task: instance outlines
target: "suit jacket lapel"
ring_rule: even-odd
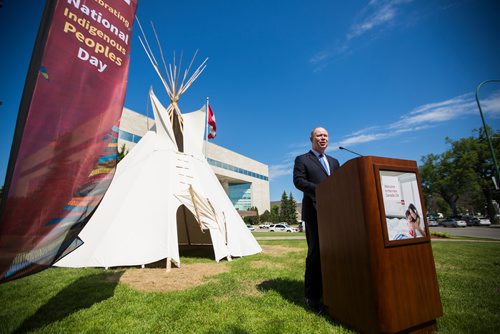
[[[309,151],[309,156],[320,169],[327,175],[328,175],[327,172],[321,163],[316,155],[311,151]],[[328,159],[330,167],[330,171],[332,169],[330,161],[330,159]]]
[[[330,173],[331,175],[334,170],[336,166],[335,167],[335,162],[333,158],[329,156],[327,156],[328,161],[330,169]]]

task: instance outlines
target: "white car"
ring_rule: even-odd
[[[298,231],[294,228],[285,223],[282,223],[278,224],[274,224],[270,225],[270,229],[269,227],[270,232],[296,232]]]
[[[472,219],[472,224],[475,226],[490,226],[491,224],[490,220],[488,218],[484,217],[477,217]]]
[[[449,218],[441,222],[441,226],[442,225],[445,227],[466,227],[467,225],[465,221],[460,219],[455,218],[451,217],[453,218]]]
[[[429,219],[428,222],[428,226],[430,227],[434,227],[439,226],[439,224],[437,220],[433,219]]]
[[[246,224],[247,228],[251,231],[255,231],[255,229],[252,225],[248,224]]]

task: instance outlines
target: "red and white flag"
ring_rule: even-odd
[[[208,115],[207,120],[209,127],[208,138],[211,139],[215,138],[216,134],[216,123],[215,116],[209,104],[208,106]]]

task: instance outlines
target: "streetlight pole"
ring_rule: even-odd
[[[488,143],[490,151],[492,155],[496,173],[497,181],[498,182],[500,182],[500,173],[492,143],[489,134],[485,121],[484,117],[480,103],[479,96],[479,91],[482,86],[487,83],[494,82],[500,82],[500,80],[487,80],[482,82],[477,86],[476,91],[476,96],[475,94],[477,104],[478,106],[484,129]],[[498,183],[495,183],[495,187],[496,185]]]

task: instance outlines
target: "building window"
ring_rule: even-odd
[[[238,210],[249,210],[251,207],[251,183],[245,183],[243,184],[229,184],[228,191],[228,195],[234,207]]]
[[[208,163],[213,166],[214,166],[228,170],[260,179],[268,181],[268,177],[260,174],[256,173],[240,168],[209,158],[207,158]],[[138,143],[142,137],[126,131],[119,129],[119,138],[125,141],[133,142],[134,143]]]
[[[233,166],[229,164],[225,163],[209,158],[207,158],[208,163],[213,166],[236,172],[241,174],[250,176],[267,181],[268,181],[268,177],[260,174],[256,173],[237,167]]]
[[[138,135],[136,135],[120,129],[119,132],[119,138],[125,141],[133,142],[134,143],[138,143],[142,137]]]

